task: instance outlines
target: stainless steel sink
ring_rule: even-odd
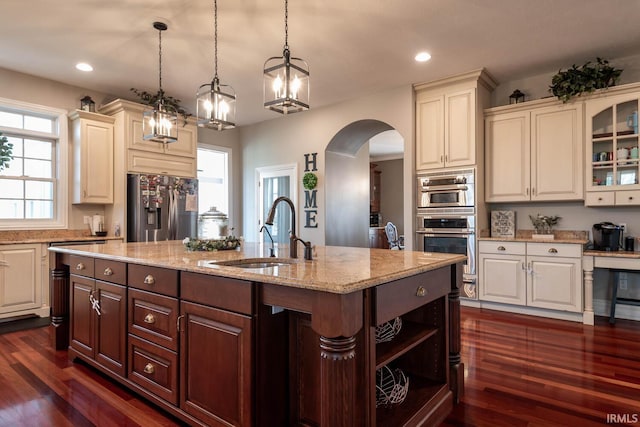
[[[274,267],[285,266],[298,262],[298,259],[282,258],[244,258],[244,259],[221,261],[211,261],[206,264],[210,265],[225,266],[248,269],[258,269]]]

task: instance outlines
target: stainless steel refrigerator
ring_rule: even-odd
[[[181,240],[187,237],[197,237],[198,195],[198,183],[196,178],[185,178],[163,175],[135,174],[128,174],[127,185],[127,240],[131,242],[137,242],[171,240]]]

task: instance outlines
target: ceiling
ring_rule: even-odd
[[[484,67],[500,82],[547,72],[599,57],[614,58],[638,53],[640,34],[640,1],[622,0],[290,0],[289,5],[289,45],[293,56],[301,57],[309,63],[311,75],[311,107],[317,108],[391,87],[427,81]],[[166,22],[170,28],[162,34],[163,89],[170,95],[180,99],[187,110],[195,113],[195,94],[199,85],[210,82],[213,76],[213,2],[206,0],[69,0],[58,2],[47,0],[2,0],[2,23],[0,27],[0,67],[134,100],[131,87],[156,93],[158,86],[158,32],[151,26],[156,19]],[[281,55],[284,42],[284,2],[275,0],[218,0],[218,73],[222,84],[231,84],[237,92],[237,124],[245,125],[279,117],[262,107],[262,66],[268,57]],[[416,63],[413,58],[421,49],[430,52],[433,58],[427,63]],[[90,74],[77,71],[74,67],[79,60],[89,62],[95,69]]]

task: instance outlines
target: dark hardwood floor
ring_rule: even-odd
[[[465,366],[465,396],[442,426],[573,426],[577,427],[606,425],[608,413],[610,424],[640,425],[640,322],[619,320],[615,325],[609,325],[606,318],[596,318],[595,328],[576,323],[462,307],[462,353]],[[179,426],[179,422],[82,364],[69,362],[65,351],[54,352],[50,347],[47,327],[0,334],[0,426]]]

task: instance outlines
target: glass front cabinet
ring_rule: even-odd
[[[613,206],[640,205],[640,188],[639,179],[640,165],[638,151],[639,140],[638,125],[638,109],[640,97],[640,91],[612,96],[605,96],[589,99],[586,103],[586,152],[586,185],[585,206]]]

